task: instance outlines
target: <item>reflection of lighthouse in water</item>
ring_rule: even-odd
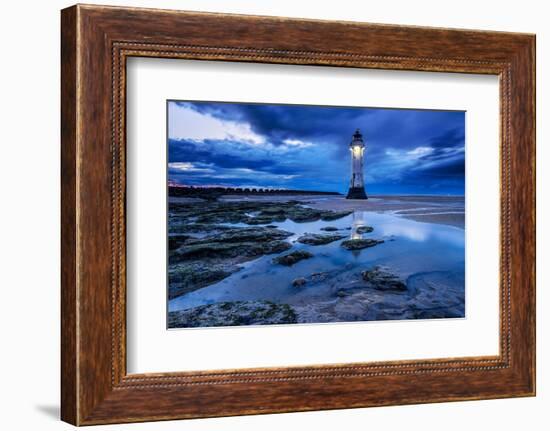
[[[368,199],[365,191],[363,173],[363,166],[365,145],[359,129],[357,129],[350,144],[351,158],[351,180],[349,190],[346,199]]]
[[[350,239],[361,239],[363,238],[363,234],[359,232],[358,233],[358,228],[365,226],[364,216],[364,212],[362,211],[354,211],[352,215],[352,222],[350,235]]]

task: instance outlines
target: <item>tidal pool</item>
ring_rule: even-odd
[[[246,301],[268,301],[310,310],[318,303],[318,309],[307,320],[316,321],[315,313],[338,314],[337,302],[341,300],[342,290],[347,288],[357,290],[357,276],[363,271],[382,266],[391,269],[391,273],[407,281],[407,292],[398,294],[390,292],[363,292],[357,298],[370,305],[375,299],[379,302],[383,299],[386,309],[381,318],[411,318],[410,309],[415,307],[433,311],[435,317],[464,317],[464,295],[465,231],[458,227],[414,221],[388,212],[354,211],[351,215],[332,221],[319,221],[298,223],[288,220],[269,224],[294,234],[287,239],[292,245],[292,249],[281,254],[296,250],[306,250],[314,256],[290,266],[283,266],[272,262],[277,254],[266,255],[240,265],[242,269],[219,282],[180,296],[169,301],[168,308],[170,312],[223,302]],[[296,241],[304,233],[328,233],[321,229],[329,226],[335,227],[346,238],[324,245],[307,245]],[[341,247],[341,241],[358,238],[381,239],[385,242],[367,249],[351,251]],[[350,303],[340,316],[319,318],[318,321],[375,320],[378,316],[361,318],[361,310],[351,310]],[[292,282],[299,278],[310,279],[319,275],[323,281],[296,287]],[[411,299],[427,284],[432,291],[430,295],[413,303]],[[356,231],[359,226],[371,226],[375,229],[370,233],[361,234]],[[454,311],[445,314],[445,303]],[[245,224],[226,224],[244,228]],[[346,302],[351,303],[353,297],[347,297]],[[447,301],[448,292],[454,293]],[[418,313],[413,316],[423,316]]]

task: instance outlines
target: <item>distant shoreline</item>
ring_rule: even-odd
[[[224,195],[242,195],[277,196],[300,195],[317,195],[340,196],[342,195],[338,192],[301,190],[283,189],[266,189],[253,187],[247,188],[213,187],[185,187],[168,185],[168,196],[195,197],[207,199],[215,199]]]
[[[197,196],[203,194],[217,194],[221,196],[226,195],[280,195],[284,196],[293,195],[317,195],[344,196],[345,193],[330,191],[297,190],[289,189],[266,189],[239,187],[232,188],[228,187],[198,187],[176,186],[168,185],[168,192],[169,196]],[[465,194],[445,194],[399,193],[368,193],[369,198],[386,198],[399,197],[403,198],[412,197],[437,197],[464,198]]]

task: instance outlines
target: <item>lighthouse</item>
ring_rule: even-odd
[[[365,146],[362,135],[358,128],[354,134],[350,144],[351,158],[351,178],[349,190],[346,199],[368,199],[365,192],[363,172],[364,154]]]

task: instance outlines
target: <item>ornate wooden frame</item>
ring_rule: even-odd
[[[62,347],[62,420],[78,425],[359,407],[535,395],[535,35],[398,26],[203,13],[77,5],[62,11],[61,43],[62,47]],[[126,371],[125,331],[125,63],[129,56],[135,56],[392,69],[492,74],[500,76],[501,136],[501,305],[500,352],[498,356],[300,367],[128,375]]]

